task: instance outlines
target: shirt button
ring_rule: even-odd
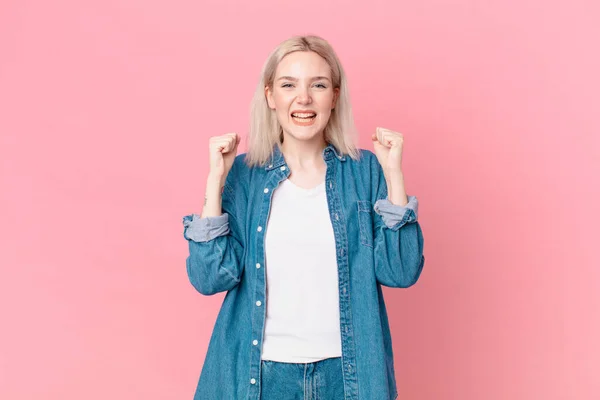
[[[255,347],[258,343],[258,341],[257,340],[253,340],[253,344]]]
[[[280,167],[281,172],[282,171],[285,171],[287,169],[285,168],[287,167],[284,166]]]
[[[262,301],[258,301],[255,303],[257,304],[255,305],[260,307],[262,303],[260,302]]]
[[[335,214],[335,219],[338,220],[339,220],[339,216],[336,212]]]
[[[269,168],[272,168],[274,166],[271,164],[270,163]]]
[[[253,383],[253,386],[256,382],[256,381],[253,377],[250,381],[252,385]]]
[[[256,267],[258,270],[261,266],[260,265],[260,263],[256,263]]]
[[[266,187],[264,190],[264,193],[268,193],[269,191],[268,187],[267,189]]]
[[[259,232],[261,232],[263,228],[260,226],[257,228],[258,233]]]
[[[329,184],[330,190],[333,186],[332,183],[330,180]]]

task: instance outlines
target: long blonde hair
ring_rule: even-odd
[[[249,166],[264,165],[272,155],[275,145],[281,146],[281,137],[283,130],[277,119],[276,112],[269,108],[265,93],[265,87],[273,88],[273,83],[277,66],[286,55],[298,51],[312,51],[322,57],[330,65],[333,89],[339,88],[339,96],[324,132],[324,137],[327,142],[332,144],[340,154],[345,154],[354,159],[359,159],[359,151],[356,146],[355,141],[357,135],[352,112],[346,76],[339,60],[331,45],[321,37],[310,35],[306,36],[294,36],[282,42],[271,52],[262,69],[261,76],[251,103],[248,149],[245,160]]]

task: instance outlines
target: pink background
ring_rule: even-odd
[[[407,191],[420,197],[420,219],[425,237],[426,266],[418,284],[409,290],[385,289],[392,327],[400,399],[600,399],[600,262],[598,251],[600,151],[598,26],[599,10],[595,1],[418,1],[310,1],[284,3],[279,1],[29,1],[5,0],[0,3],[0,399],[191,399],[223,294],[204,298],[189,285],[184,267],[188,246],[182,235],[182,216],[200,210],[207,169],[206,149],[209,136],[234,131],[246,135],[249,103],[267,53],[283,39],[298,33],[316,33],[331,41],[347,70],[362,147],[371,148],[369,136],[377,125],[404,133]]]

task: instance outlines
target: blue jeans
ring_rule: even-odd
[[[261,400],[344,400],[344,390],[341,357],[335,357],[309,363],[285,363],[266,360],[261,360]]]

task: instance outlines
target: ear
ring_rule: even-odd
[[[335,88],[334,90],[334,94],[332,104],[332,108],[333,110],[336,106],[338,98],[339,98],[340,90],[339,88]]]
[[[269,86],[265,86],[265,97],[267,101],[269,108],[273,110],[275,109],[275,103],[273,97],[273,93]]]

